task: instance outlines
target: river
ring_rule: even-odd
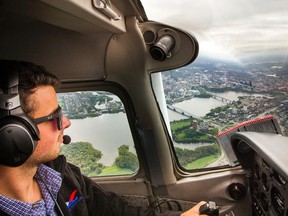
[[[100,162],[110,167],[118,155],[118,147],[124,144],[129,145],[132,152],[135,152],[133,140],[131,134],[126,131],[130,131],[126,115],[125,113],[118,113],[116,114],[104,114],[98,117],[82,119],[71,120],[72,126],[66,130],[65,134],[69,134],[73,142],[84,141],[91,142],[94,147],[102,152],[103,155]],[[175,104],[173,105],[187,111],[192,114],[199,117],[203,116],[210,111],[210,109],[217,107],[224,104],[222,101],[211,98],[192,98],[192,99]],[[232,100],[237,100],[238,96],[248,95],[247,94],[231,92],[230,92],[216,94],[222,97]],[[197,147],[210,144],[174,144],[175,146],[188,149],[194,149]],[[181,115],[169,110],[168,113],[170,121],[186,118]]]
[[[213,98],[199,98],[195,97],[193,98],[179,103],[173,104],[173,106],[179,108],[199,117],[204,117],[211,109],[215,108],[224,104],[224,102]],[[239,96],[244,96],[249,94],[233,92],[226,92],[224,93],[220,93],[214,94],[227,99],[237,101]],[[170,121],[177,120],[178,120],[184,117],[181,115],[174,115],[175,112],[168,112]]]

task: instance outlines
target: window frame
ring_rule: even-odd
[[[97,80],[93,81],[90,80],[86,81],[62,81],[61,87],[57,93],[64,93],[84,91],[105,91],[113,94],[119,97],[125,109],[125,112],[130,130],[139,164],[139,168],[135,173],[124,175],[99,176],[88,177],[98,181],[115,180],[134,180],[138,178],[142,178],[145,177],[145,160],[144,156],[141,152],[140,147],[141,149],[141,139],[137,130],[137,119],[136,115],[132,101],[127,92],[123,87],[116,83],[108,81],[99,81]]]
[[[233,167],[228,164],[213,167],[192,169],[191,170],[187,169],[180,164],[178,157],[176,153],[175,146],[174,146],[172,137],[171,132],[169,116],[165,116],[166,111],[163,112],[162,107],[164,106],[161,106],[157,97],[157,95],[153,86],[153,80],[152,76],[158,73],[162,74],[163,73],[168,72],[166,71],[161,71],[159,72],[155,72],[150,74],[151,86],[152,89],[154,94],[154,97],[157,102],[158,108],[163,121],[163,126],[165,129],[169,143],[169,147],[171,154],[171,159],[172,157],[175,173],[175,175],[178,179],[188,177],[192,175],[198,175],[202,173],[205,174],[212,172],[212,173],[220,171],[225,171],[225,170],[233,168]],[[219,144],[220,150],[224,153],[222,154],[226,154],[225,150],[222,148],[221,144],[217,141],[218,146]],[[164,85],[163,87],[163,94],[165,98],[165,104],[166,102],[166,96],[164,92]],[[169,126],[167,126],[167,119],[169,122]],[[234,167],[240,167],[240,164],[239,164]]]

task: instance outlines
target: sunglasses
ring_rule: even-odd
[[[46,122],[51,121],[55,119],[57,119],[57,126],[58,130],[61,130],[62,128],[62,120],[63,116],[62,111],[60,106],[59,105],[57,109],[53,114],[46,116],[34,119],[33,120],[36,125]]]

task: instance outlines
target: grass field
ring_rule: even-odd
[[[189,170],[193,169],[197,169],[205,167],[217,160],[219,157],[219,155],[210,155],[212,156],[208,156],[197,160],[193,162],[188,164],[188,165],[184,167]]]
[[[180,128],[187,127],[189,128],[191,125],[191,120],[189,119],[184,120],[175,122],[172,122],[170,125],[172,130],[174,131]]]
[[[131,174],[134,173],[129,169],[122,169],[116,166],[117,165],[111,165],[113,166],[109,167],[103,169],[101,174],[97,175],[100,176],[116,175],[120,175]]]
[[[185,165],[185,169],[191,170],[192,169],[197,169],[205,167],[212,163],[218,159],[219,155],[211,155],[197,160],[191,163],[189,163],[186,167]],[[116,166],[117,165],[112,165],[111,167],[107,167],[103,169],[101,174],[97,175],[98,176],[124,175],[130,174],[134,173],[131,170],[127,169],[122,169]],[[93,176],[93,175],[94,174],[90,175]]]

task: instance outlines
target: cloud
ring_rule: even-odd
[[[228,49],[231,54],[232,55],[239,58],[246,57],[259,54],[263,55],[268,54],[275,54],[276,50],[279,54],[287,52],[288,48],[288,18],[286,12],[279,13],[271,13],[255,15],[245,18],[229,21],[225,25],[213,27],[202,32],[202,34],[207,36],[209,39],[214,41],[214,43],[219,44],[224,48]]]
[[[147,16],[153,20],[181,28],[195,35],[199,42],[200,46],[200,52],[215,55],[223,55],[223,57],[228,57],[241,59],[246,57],[258,55],[264,55],[278,53],[287,54],[288,50],[288,5],[287,0],[196,0],[183,0],[175,2],[159,0],[155,1],[146,0],[143,3]]]

